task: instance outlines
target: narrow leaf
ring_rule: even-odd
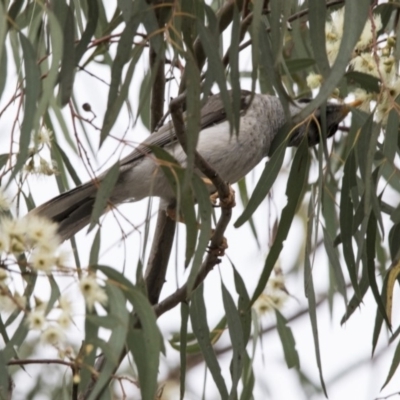
[[[277,330],[283,347],[286,363],[289,369],[294,367],[298,369],[300,368],[300,362],[298,353],[297,353],[295,340],[293,334],[291,330],[287,325],[287,321],[281,313],[276,309],[275,312],[277,320]]]
[[[104,177],[99,184],[99,188],[97,192],[96,197],[91,216],[90,222],[89,231],[97,224],[102,214],[104,213],[109,200],[112,194],[112,192],[117,182],[119,175],[119,171],[120,167],[118,161],[108,170]]]
[[[209,333],[208,323],[207,325],[206,310],[203,295],[203,285],[200,285],[193,294],[190,309],[190,317],[194,334],[195,334],[199,344],[207,366],[208,367],[219,392],[221,399],[225,400],[229,397],[226,385],[221,373],[221,369],[211,343]]]

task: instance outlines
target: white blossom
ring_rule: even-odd
[[[322,81],[323,79],[322,75],[318,74],[316,74],[312,72],[312,73],[309,74],[306,79],[307,85],[310,89],[315,89],[321,86]]]
[[[55,251],[61,242],[57,234],[57,230],[58,228],[57,224],[46,218],[34,215],[28,215],[26,218],[27,223],[26,226],[26,234],[29,240],[33,246],[39,245],[42,249],[46,249],[50,252]]]
[[[108,298],[106,293],[102,287],[100,287],[95,278],[91,276],[88,276],[81,279],[79,285],[82,293],[85,299],[88,309],[92,310],[95,303],[98,302],[103,305],[107,302]]]
[[[359,51],[365,50],[368,46],[370,46],[373,40],[373,33],[374,33],[372,25],[371,19],[368,19],[366,23],[362,33],[359,40],[356,45],[356,49]],[[380,14],[377,14],[373,16],[373,20],[375,28],[375,35],[382,27],[382,23]]]
[[[41,338],[43,342],[52,345],[56,345],[63,341],[65,337],[65,335],[62,329],[58,326],[51,325],[46,329],[42,332]]]
[[[63,295],[64,296],[60,296],[59,301],[58,299],[60,309],[64,312],[69,314],[69,316],[72,312],[72,306],[71,302],[69,298]]]
[[[58,318],[57,321],[61,328],[66,329],[70,326],[71,322],[71,318],[70,314],[66,312],[62,312]]]
[[[353,93],[355,97],[355,101],[360,101],[360,105],[357,107],[362,110],[366,112],[370,112],[370,107],[371,101],[375,100],[374,99],[374,95],[370,93],[369,93],[363,89],[358,88],[353,91]]]
[[[37,139],[40,144],[44,144],[50,147],[53,134],[53,133],[46,125],[42,126],[39,132],[38,131]]]
[[[30,329],[37,330],[42,330],[44,327],[46,322],[46,318],[44,312],[40,310],[32,310],[27,317],[27,322]]]

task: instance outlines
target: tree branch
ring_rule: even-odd
[[[208,274],[220,261],[218,252],[212,251],[212,249],[219,249],[224,239],[224,233],[231,219],[232,209],[235,204],[231,190],[228,184],[224,182],[218,174],[204,159],[196,150],[195,152],[195,165],[206,177],[210,179],[217,190],[221,203],[221,214],[214,232],[211,239],[210,246],[211,251],[208,254],[200,269],[195,281],[193,288],[189,288],[187,282],[174,293],[153,307],[157,317],[161,315],[165,312],[173,308],[181,302],[186,300],[189,294],[189,291],[194,289],[202,283]],[[182,101],[178,98],[171,101],[170,106],[172,119],[176,135],[182,147],[186,151],[187,147],[186,140],[185,126],[182,113]]]

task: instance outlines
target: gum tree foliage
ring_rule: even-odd
[[[60,193],[82,182],[68,154],[74,151],[92,176],[97,149],[113,143],[113,129],[122,111],[130,115],[129,130],[117,140],[126,145],[139,120],[152,132],[166,113],[173,121],[180,140],[185,141],[189,166],[183,170],[162,150],[153,149],[161,167],[178,189],[178,207],[185,220],[185,249],[180,248],[182,266],[188,269],[184,283],[168,296],[161,294],[173,242],[176,223],[159,211],[154,235],[148,235],[149,214],[144,225],[143,258],[125,260],[127,268],[135,269],[136,280],[130,281],[118,267],[102,265],[99,255],[100,241],[110,242],[99,223],[101,206],[93,209],[92,227],[96,232],[87,266],[77,252],[68,268],[59,261],[46,273],[36,270],[30,260],[32,250],[2,248],[1,265],[2,274],[1,297],[14,303],[13,311],[1,313],[0,390],[2,399],[12,396],[15,374],[31,362],[39,369],[47,362],[60,368],[62,379],[52,389],[51,398],[108,399],[122,381],[134,381],[142,399],[152,399],[164,396],[159,375],[160,356],[171,346],[181,353],[179,371],[171,371],[183,399],[185,391],[185,371],[205,362],[221,399],[251,399],[258,378],[253,367],[252,335],[262,337],[252,305],[263,295],[298,210],[307,209],[307,221],[301,242],[305,253],[295,262],[304,275],[304,295],[309,305],[293,314],[292,318],[307,314],[311,325],[320,382],[314,390],[326,392],[318,337],[317,306],[339,294],[347,304],[342,323],[349,319],[362,303],[366,293],[372,292],[375,302],[376,322],[371,334],[373,351],[383,330],[389,333],[393,362],[388,367],[387,384],[400,362],[398,339],[399,328],[391,323],[393,291],[400,269],[399,172],[397,166],[399,148],[397,91],[396,82],[400,41],[395,41],[399,26],[399,1],[326,1],[232,0],[207,2],[192,0],[45,1],[1,0],[0,5],[0,119],[11,121],[0,151],[0,176],[3,193],[12,192],[13,211],[2,210],[3,217],[17,218],[36,205],[28,186],[33,172],[50,175],[49,184],[56,183]],[[254,191],[248,191],[246,179],[239,183],[236,200],[244,205],[239,219],[230,221],[232,203],[223,200],[221,207],[213,210],[203,182],[192,171],[199,164],[195,151],[201,101],[211,93],[220,92],[234,135],[239,125],[239,92],[244,83],[256,91],[277,95],[286,107],[290,98],[311,97],[306,77],[315,72],[321,85],[314,98],[292,124],[307,121],[315,107],[325,107],[327,99],[334,97],[340,102],[351,94],[360,97],[368,107],[354,110],[334,140],[309,150],[305,144],[290,152],[290,161],[284,164],[285,138],[291,127],[287,125],[279,135]],[[225,315],[215,327],[208,326],[202,282],[225,255],[218,252],[227,226],[249,224],[257,241],[257,232],[252,217],[277,179],[285,179],[287,202],[279,211],[269,251],[253,289],[249,290],[233,265],[234,290],[221,289]],[[95,307],[87,306],[82,331],[82,342],[71,348],[54,340],[60,356],[47,361],[35,352],[37,341],[26,344],[37,311],[51,323],[50,314],[61,307],[59,285],[64,275],[73,276],[83,292],[94,287],[104,298],[94,298]],[[96,68],[101,68],[107,79],[98,80],[105,115],[96,115],[91,103],[77,104],[77,78],[96,79]],[[277,307],[275,328],[279,333],[287,366],[303,376],[291,326]],[[330,281],[326,295],[318,297],[313,286],[313,261],[316,250],[323,248]],[[156,319],[177,306],[181,315],[172,338],[162,335]],[[105,204],[115,182],[115,167],[99,189],[99,203]],[[44,306],[36,299],[38,276],[46,279],[51,291]],[[329,31],[330,14],[345,6],[340,33]],[[222,200],[229,199],[229,187],[210,171],[210,175]],[[229,353],[231,380],[225,381],[221,373],[220,356]],[[41,153],[46,129],[53,131],[48,159]],[[368,20],[372,36],[361,49],[356,46]],[[140,79],[139,100],[131,102],[131,86],[134,79]],[[372,61],[371,71],[350,62],[358,56],[367,59]],[[117,368],[128,356],[130,377],[122,378]],[[40,371],[30,397],[44,391]],[[217,347],[222,331],[231,344],[227,348]],[[89,269],[98,281],[81,284]],[[377,104],[385,104],[379,118],[374,117]],[[326,53],[334,41],[337,47],[333,56]],[[187,128],[182,127],[182,111],[186,111]],[[395,70],[394,79],[389,82],[384,75]],[[197,384],[195,395],[201,396],[203,384]],[[20,279],[20,293],[12,286]],[[43,331],[41,317],[34,321]],[[282,165],[291,171],[281,176]],[[243,54],[252,61],[243,64]],[[380,19],[379,27],[371,21]]]

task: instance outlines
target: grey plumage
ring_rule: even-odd
[[[231,135],[229,126],[220,95],[215,95],[210,97],[201,111],[201,129],[196,149],[226,182],[234,183],[243,177],[268,155],[271,143],[278,131],[286,123],[283,107],[277,97],[257,94],[252,96],[250,92],[241,91],[241,114],[239,135]],[[166,205],[174,200],[174,193],[162,171],[158,166],[148,146],[160,146],[173,155],[181,164],[185,166],[186,155],[175,137],[172,124],[169,122],[154,133],[127,156],[120,161],[120,175],[109,201],[116,205],[129,200],[136,201],[149,196],[156,196],[162,198]],[[97,182],[88,182],[56,197],[30,212],[47,217],[59,224],[59,234],[63,240],[68,239],[89,223],[98,185],[105,176],[106,172],[98,177]],[[328,138],[336,132],[338,124],[347,113],[349,107],[328,103],[326,121]],[[310,146],[319,142],[319,130],[315,122],[308,125],[304,124],[291,134],[288,145],[297,146],[306,132]],[[301,101],[290,103],[289,108],[292,117],[307,105]],[[319,119],[319,110],[315,110],[315,117]]]

